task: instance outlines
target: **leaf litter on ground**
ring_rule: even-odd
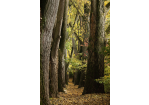
[[[89,94],[82,95],[82,94],[84,87],[78,88],[78,85],[74,85],[72,81],[72,79],[69,79],[68,85],[64,89],[65,92],[59,92],[58,95],[59,98],[50,98],[50,101],[51,105],[110,105],[110,94],[103,94],[99,93]]]

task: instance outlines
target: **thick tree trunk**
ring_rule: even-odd
[[[95,80],[94,75],[98,75],[99,74],[95,74],[94,71],[95,71],[94,68],[94,57],[95,59],[94,55],[95,57],[94,50],[95,46],[94,45],[95,40],[96,24],[96,10],[95,1],[97,0],[92,0],[91,3],[91,9],[90,28],[91,28],[89,40],[88,53],[89,53],[88,60],[87,69],[86,76],[85,85],[84,89],[83,94],[95,93],[95,89],[94,84],[95,83],[94,78]]]
[[[104,77],[104,50],[105,44],[104,46],[105,35],[105,31],[104,27],[105,23],[104,19],[105,21],[104,12],[104,0],[97,0],[97,14],[96,19],[97,23],[96,28],[96,37],[95,46],[99,46],[100,47],[95,47],[95,54],[96,58],[94,62],[98,62],[94,64],[95,68],[98,68],[96,69],[100,71],[96,73],[99,73],[99,76],[95,77],[97,78]],[[104,93],[104,86],[103,84],[99,84],[99,90],[97,90],[97,92],[102,93]]]
[[[63,88],[65,84],[65,63],[64,59],[65,49],[65,43],[67,31],[67,18],[68,6],[69,0],[66,0],[65,3],[64,14],[63,19],[64,17],[63,21],[61,34],[61,38],[59,48],[60,48],[59,53],[59,69],[58,67],[59,75],[58,73],[59,79],[59,83],[58,81],[59,89],[57,90],[62,91],[63,91]]]
[[[51,91],[50,94],[51,92],[51,97],[57,97],[58,91],[58,53],[59,45],[61,34],[61,29],[63,18],[64,6],[65,0],[60,0],[59,5],[59,7],[57,17],[57,21],[56,26],[53,32],[53,40],[51,54],[51,88],[50,86]]]
[[[84,89],[83,94],[96,93],[104,93],[104,89],[103,84],[99,84],[94,80],[104,76],[104,57],[103,53],[104,41],[104,9],[104,0],[98,0],[95,2],[96,0],[92,0],[91,3],[91,11],[90,26],[91,30],[89,31],[91,32],[90,35],[89,42],[88,53],[89,53],[87,69],[85,85]]]
[[[43,20],[44,25],[42,31],[43,29],[42,35],[41,33],[40,46],[40,50],[41,48],[40,53],[40,101],[42,105],[50,105],[49,96],[49,65],[50,51],[51,45],[52,35],[54,24],[57,14],[59,4],[59,0],[43,0],[41,6],[40,5],[41,9],[41,12]]]

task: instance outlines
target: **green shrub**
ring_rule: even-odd
[[[110,93],[110,76],[105,76],[103,77],[99,78],[101,79],[96,79],[96,82],[103,83],[104,85],[104,89],[106,93]]]

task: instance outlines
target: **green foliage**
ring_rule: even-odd
[[[70,63],[71,69],[76,70],[74,69],[79,69],[79,70],[84,67],[87,67],[87,64],[82,64],[82,60],[80,60],[76,58],[72,58],[71,62]]]
[[[65,45],[66,49],[69,51],[71,51],[72,42],[68,40]]]
[[[104,91],[107,93],[111,92],[110,91],[110,74],[109,76],[105,76],[100,78],[101,79],[96,79],[96,82],[103,83],[104,85]]]
[[[69,66],[68,71],[72,73],[76,70],[82,70],[82,69],[87,67],[87,61],[83,61],[78,59],[78,58],[83,55],[79,54],[76,56],[73,55],[73,56],[71,59],[70,56],[69,56],[72,49],[71,50],[72,44],[72,39],[71,41],[72,36],[75,40],[78,40],[77,39],[73,33],[76,32],[78,37],[79,37],[82,42],[85,34],[86,35],[87,33],[85,29],[85,27],[86,23],[84,22],[81,23],[79,19],[78,20],[74,26],[73,29],[71,27],[67,27],[67,31],[68,33],[69,39],[66,43],[66,47],[67,51],[69,54],[67,57],[67,58],[66,62],[70,62]],[[86,9],[90,8],[90,4],[91,4],[90,0],[71,0],[70,3],[68,10],[68,19],[67,23],[69,26],[69,24],[73,25],[77,14],[82,17],[83,22],[85,18],[87,15],[90,15],[90,12],[89,14],[85,14],[84,9],[84,4],[86,3],[88,4]],[[107,46],[103,48],[103,52],[99,52],[103,54],[104,54],[105,58],[105,64],[104,77],[97,79],[97,82],[102,83],[104,83],[105,92],[110,92],[110,40],[107,44]],[[105,30],[108,29],[108,28],[110,24],[110,10],[108,10],[105,19]],[[110,38],[110,34],[105,32],[105,36],[106,38]],[[105,0],[104,5],[105,3],[105,7],[110,1],[111,0]],[[78,45],[78,41],[76,41],[75,42],[77,47]],[[92,46],[87,46],[90,47],[92,48]]]
[[[107,45],[104,50],[105,50],[104,53],[105,56],[110,56],[110,43],[108,41]]]
[[[110,66],[108,66],[106,65],[104,72],[105,77],[106,76],[109,76],[110,74]]]
[[[104,51],[105,59],[105,67],[110,66],[110,40],[107,44],[107,46],[106,46]]]
[[[67,28],[68,36],[71,36],[69,35],[71,31],[71,28],[69,27]]]

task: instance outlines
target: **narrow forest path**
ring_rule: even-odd
[[[64,89],[65,92],[59,92],[59,93],[58,97],[60,98],[50,98],[50,103],[53,105],[110,105],[110,95],[108,94],[88,94],[82,95],[82,94],[84,87],[80,88],[78,88],[78,85],[74,85],[72,81],[72,79],[69,79],[68,85]]]
[[[70,98],[74,97],[73,98],[78,96],[82,95],[82,94],[84,87],[80,88],[78,88],[78,85],[75,85],[75,87],[72,81],[72,79],[69,79],[68,86],[67,84],[66,88],[64,88],[65,93],[60,92],[59,95],[60,93],[60,97]]]

